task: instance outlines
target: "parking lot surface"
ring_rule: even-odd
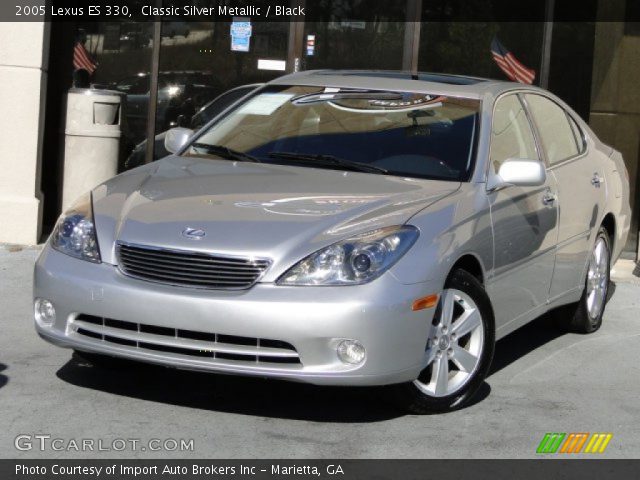
[[[640,403],[640,284],[617,280],[600,331],[592,335],[562,334],[545,316],[498,342],[492,371],[471,407],[449,414],[425,416],[404,415],[383,401],[377,389],[327,388],[250,378],[231,377],[145,366],[116,371],[95,368],[71,358],[71,352],[46,343],[37,336],[32,325],[31,275],[37,250],[0,248],[0,440],[0,458],[441,458],[528,458],[536,456],[535,451],[545,432],[611,432],[614,436],[602,458],[638,457],[640,453]],[[36,441],[30,451],[14,448],[16,436],[42,434],[61,439],[62,450],[40,452]],[[129,447],[122,451],[76,451],[72,444],[90,438],[110,449],[115,439],[140,440],[136,451]],[[151,439],[193,439],[193,451],[142,451]]]

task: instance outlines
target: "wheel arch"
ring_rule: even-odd
[[[495,313],[492,300],[489,294],[486,290],[486,270],[479,256],[474,253],[468,252],[461,255],[452,265],[449,271],[449,276],[458,269],[464,270],[478,280],[481,285],[485,290],[488,307],[491,316],[490,321],[494,329],[494,335],[496,334]]]
[[[604,217],[600,225],[606,229],[609,236],[610,247],[612,254],[615,250],[616,236],[616,223],[615,216],[609,211]]]
[[[466,271],[470,274],[474,276],[484,287],[485,283],[485,271],[483,267],[482,263],[479,258],[475,255],[471,253],[465,253],[456,260],[453,264],[450,270],[450,273],[458,269],[462,269]]]

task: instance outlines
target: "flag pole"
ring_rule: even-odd
[[[553,27],[553,19],[555,0],[546,0],[545,11],[545,20],[543,28],[543,37],[540,68],[539,85],[543,88],[548,88],[549,72],[550,66],[551,50]]]

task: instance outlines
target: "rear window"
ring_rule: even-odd
[[[558,163],[577,155],[579,151],[574,132],[564,109],[554,102],[540,95],[528,94],[525,97],[539,131],[543,147],[550,165]]]

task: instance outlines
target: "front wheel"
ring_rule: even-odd
[[[474,276],[463,270],[456,270],[450,276],[441,295],[426,344],[425,354],[423,362],[425,366],[417,379],[412,382],[392,387],[395,401],[410,412],[419,414],[450,411],[461,407],[468,403],[481,385],[489,370],[493,356],[495,344],[494,319],[489,299],[482,285]]]

